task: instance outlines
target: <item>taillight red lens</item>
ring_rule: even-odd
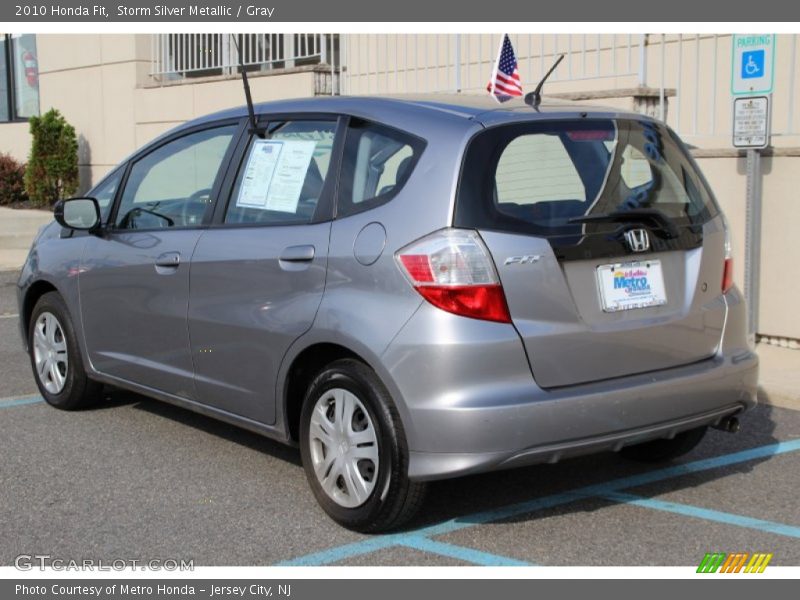
[[[498,284],[492,285],[462,286],[416,286],[417,291],[429,302],[440,309],[462,316],[504,323],[512,323],[502,287]]]
[[[511,319],[503,290],[489,252],[476,231],[450,228],[441,230],[414,242],[399,251],[396,255],[398,263],[414,288],[430,303],[443,310],[462,316],[510,324]]]
[[[727,293],[733,286],[733,258],[726,258],[724,262],[724,266],[722,284],[722,293]]]
[[[415,282],[433,282],[434,278],[429,259],[427,255],[400,255],[399,258],[409,275]]]

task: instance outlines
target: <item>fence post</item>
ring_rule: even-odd
[[[223,73],[228,75],[236,72],[239,61],[244,62],[246,57],[243,54],[239,57],[239,53],[244,51],[241,47],[246,44],[246,39],[243,35],[238,52],[234,47],[232,52],[233,36],[239,34],[221,34],[220,44],[221,57],[221,64]]]
[[[283,34],[284,42],[283,46],[284,52],[284,64],[286,68],[293,68],[295,65],[295,59],[296,55],[295,50],[295,34]]]
[[[455,77],[455,92],[460,94],[461,90],[461,35],[456,33],[455,40],[455,55],[454,59]]]
[[[647,34],[640,34],[639,55],[639,62],[638,83],[640,87],[645,87],[647,82]]]

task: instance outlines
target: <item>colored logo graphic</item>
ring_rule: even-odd
[[[744,79],[764,77],[764,72],[765,52],[762,48],[758,50],[742,52],[742,59],[741,78]]]
[[[647,277],[647,271],[640,269],[631,269],[622,271],[614,271],[613,285],[614,289],[624,289],[630,295],[635,296],[649,293],[651,289]]]
[[[746,573],[763,573],[773,556],[773,553],[733,553],[729,554],[718,552],[720,553],[706,553],[703,559],[697,569],[696,573],[737,573],[741,572]]]

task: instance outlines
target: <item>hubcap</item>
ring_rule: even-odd
[[[313,468],[320,485],[329,497],[342,507],[353,508],[361,505],[367,501],[376,484],[379,466],[377,435],[366,408],[354,394],[344,389],[337,388],[326,391],[317,401],[312,412],[309,432],[310,452]]]
[[[34,360],[37,376],[41,384],[51,394],[59,394],[63,389],[66,382],[68,363],[68,352],[63,329],[59,321],[52,313],[44,312],[38,318],[34,326],[33,341]]]

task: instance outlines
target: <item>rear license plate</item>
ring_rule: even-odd
[[[596,272],[602,307],[605,312],[616,312],[625,310],[663,305],[667,303],[662,267],[660,260],[634,262],[610,264],[597,266]]]

